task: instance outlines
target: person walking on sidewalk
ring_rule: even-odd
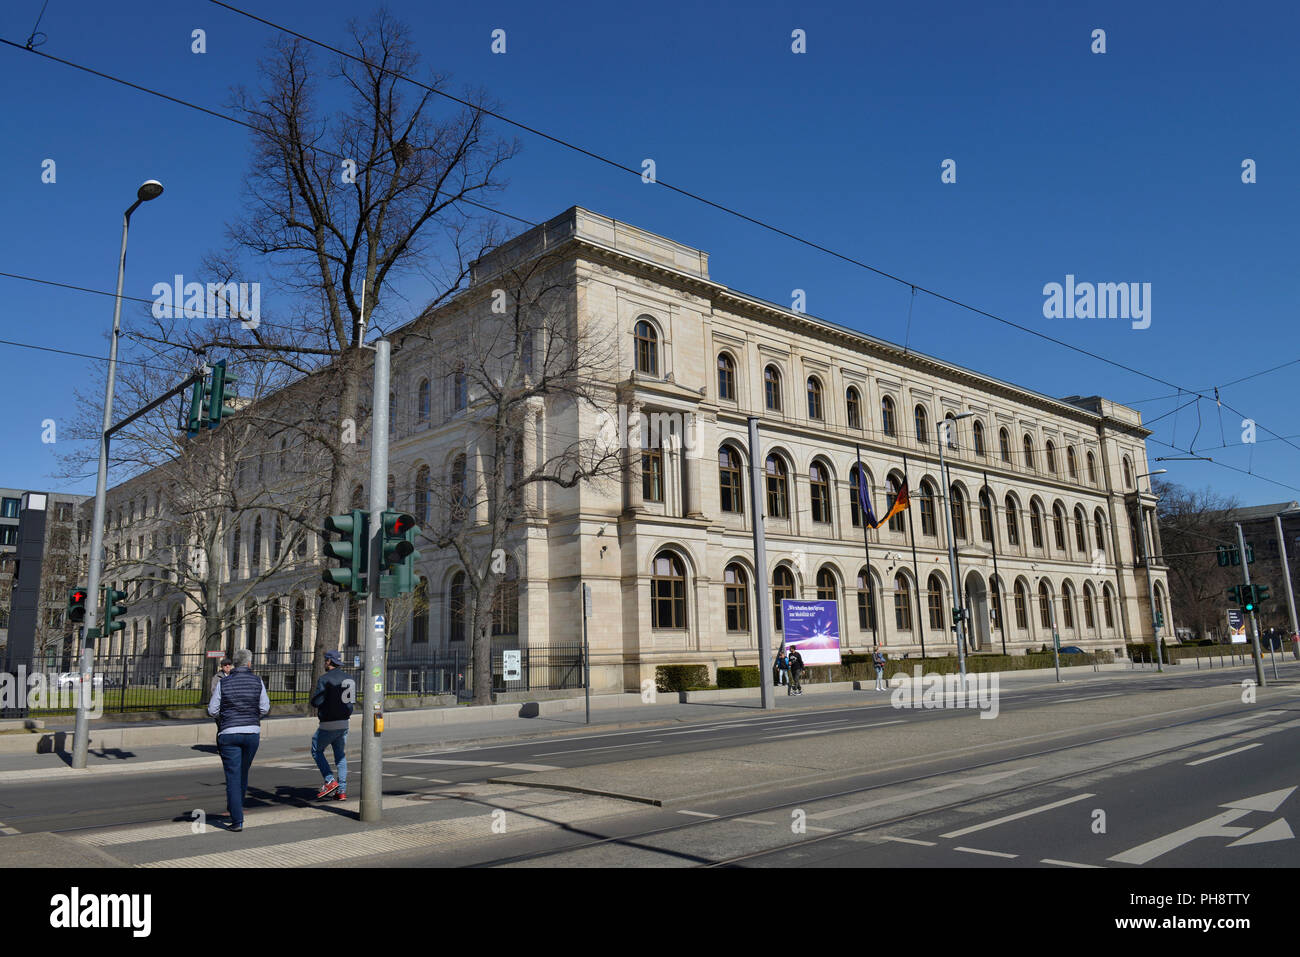
[[[309,703],[318,709],[319,726],[312,738],[311,754],[323,776],[325,782],[316,794],[317,800],[332,796],[338,800],[346,800],[347,763],[346,748],[349,724],[355,698],[355,682],[350,678],[345,678],[341,670],[342,658],[339,651],[325,652],[325,673],[319,678]],[[325,752],[326,747],[332,747],[334,760],[337,767],[337,778],[331,771]]]
[[[233,669],[233,663],[230,657],[223,657],[211,682],[209,695],[210,699],[216,692],[217,686],[222,679]]]
[[[886,661],[885,657],[879,645],[874,648],[873,661],[876,677],[876,691],[883,691],[887,690],[884,684],[884,669]]]
[[[779,651],[775,664],[775,676],[776,686],[784,685],[788,686],[789,682],[788,677],[788,660],[783,646]]]
[[[270,703],[263,681],[251,671],[252,653],[247,649],[240,649],[233,655],[233,670],[216,685],[208,707],[208,714],[219,719],[218,746],[226,779],[227,808],[230,818],[229,831],[242,831],[244,822],[243,805],[248,786],[249,771],[260,742],[260,720],[270,712]]]
[[[790,681],[789,693],[796,695],[802,695],[801,680],[801,675],[804,665],[801,655],[795,648],[791,647],[787,656],[789,665]]]

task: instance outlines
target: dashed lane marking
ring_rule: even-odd
[[[980,855],[1011,859],[1018,857],[1017,854],[961,846],[953,848],[956,851]]]
[[[1072,797],[1009,815],[979,824],[941,834],[941,838],[950,839],[959,837],[982,830],[990,828],[1012,821],[1024,818],[1074,803],[1095,796],[1091,793],[1082,793]]]
[[[937,842],[894,836],[885,835],[881,839],[887,841],[912,845],[930,847],[937,846]]]
[[[1187,762],[1185,766],[1196,766],[1240,753],[1246,751],[1261,747],[1263,743],[1254,743],[1192,761]]]
[[[1052,859],[1042,859],[1039,863],[1065,867],[1076,868],[1099,869],[1099,865],[1089,864]]]

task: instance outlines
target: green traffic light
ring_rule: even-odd
[[[358,508],[349,513],[327,517],[324,524],[326,530],[343,536],[342,540],[326,542],[324,552],[327,557],[336,559],[341,563],[339,567],[322,570],[322,577],[325,582],[357,595],[365,594],[365,574],[368,561],[368,516]]]

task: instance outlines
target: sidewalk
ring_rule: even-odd
[[[545,737],[745,717],[760,711],[758,688],[657,695],[651,704],[632,694],[592,696],[592,723],[586,725],[582,698],[474,708],[466,706],[385,713],[384,752],[388,754],[516,741]],[[110,723],[105,720],[93,722],[86,772],[68,767],[70,732],[0,736],[0,784],[46,780],[85,773],[153,773],[201,766],[216,761],[213,722]],[[263,722],[259,759],[301,759],[318,724],[315,717],[270,718]],[[808,711],[870,703],[872,692],[854,690],[852,681],[832,684],[806,684],[804,697],[788,697],[777,687],[776,702],[778,710]],[[1062,685],[1117,678],[1159,676],[1152,668],[1113,665],[1095,673],[1091,667],[1062,669]],[[1002,673],[999,684],[1005,693],[1056,686],[1052,670]],[[350,738],[360,741],[361,715],[353,715]],[[41,739],[58,746],[37,752],[36,745]]]

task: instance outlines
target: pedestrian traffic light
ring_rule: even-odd
[[[67,619],[72,623],[78,624],[84,621],[86,613],[85,603],[87,594],[84,588],[68,589]]]
[[[325,531],[340,534],[340,540],[326,542],[324,552],[327,557],[337,559],[340,563],[338,567],[325,569],[322,574],[323,580],[355,595],[366,594],[365,576],[368,560],[369,531],[367,514],[359,509],[354,509],[349,513],[327,517],[324,524]]]
[[[127,596],[126,592],[107,587],[104,590],[104,602],[101,627],[97,631],[97,636],[109,637],[115,632],[125,630],[125,622],[118,620],[127,613],[127,605],[117,603],[125,600]]]
[[[407,513],[388,510],[383,513],[380,596],[388,599],[414,592],[416,579],[414,565],[421,556],[415,548],[415,541],[419,531],[413,516]]]
[[[232,390],[232,383],[238,380],[227,373],[226,360],[221,360],[213,364],[205,391],[207,399],[207,420],[206,424],[209,429],[216,428],[223,416],[228,416],[236,411],[234,406],[235,396]]]

